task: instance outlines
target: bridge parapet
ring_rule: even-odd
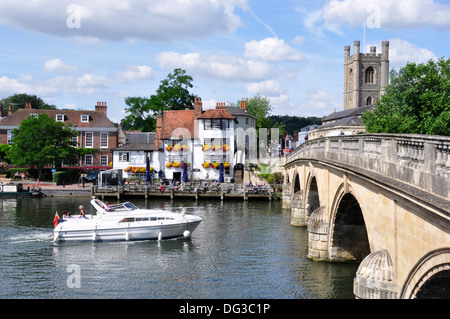
[[[322,159],[365,169],[405,183],[450,200],[450,137],[400,134],[362,134],[360,135],[325,137],[315,139],[302,144],[286,157],[286,165],[300,159]]]

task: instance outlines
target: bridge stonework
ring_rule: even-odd
[[[381,298],[386,299],[407,298],[450,298],[450,138],[433,136],[374,134],[318,138],[303,144],[288,155],[284,169],[283,207],[291,210],[291,225],[308,227],[308,258],[313,260],[335,262],[361,262],[354,279],[354,293],[357,298]]]

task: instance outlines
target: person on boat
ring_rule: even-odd
[[[109,204],[109,202],[105,202],[104,206],[102,207],[107,211],[112,211],[115,210],[111,208]]]
[[[65,209],[63,212],[63,219],[67,218],[67,212]]]
[[[85,213],[84,206],[80,205],[79,207],[80,211],[80,217],[78,218],[84,218],[88,219],[87,218],[85,215]]]

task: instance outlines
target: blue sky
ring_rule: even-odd
[[[390,67],[398,69],[409,61],[420,63],[433,59],[450,58],[450,1],[438,0],[329,0],[325,1],[225,0],[17,0],[0,0],[0,99],[16,93],[35,94],[59,108],[82,109],[93,109],[97,101],[107,102],[109,118],[117,123],[126,116],[124,98],[131,96],[149,96],[154,94],[161,81],[176,68],[185,69],[194,79],[194,93],[202,98],[205,108],[214,107],[216,102],[236,102],[241,98],[260,94],[270,99],[274,114],[321,117],[342,109],[344,46],[359,40],[367,53],[370,46],[377,46],[377,51],[381,53],[381,41],[390,40]]]

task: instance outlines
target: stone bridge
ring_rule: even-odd
[[[303,144],[287,156],[284,174],[283,207],[292,210],[291,224],[295,226],[306,226],[309,234],[308,258],[319,261],[338,262],[356,261],[360,264],[354,280],[354,293],[356,298],[379,299],[450,298],[450,138],[436,136],[378,134],[364,134],[358,135],[318,138]]]

